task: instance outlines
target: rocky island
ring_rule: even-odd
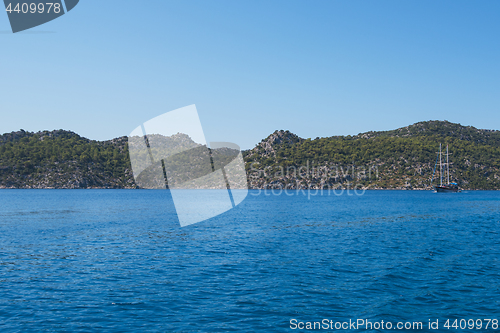
[[[247,172],[249,189],[326,189],[349,188],[378,189],[430,189],[437,149],[440,143],[449,145],[453,153],[452,158],[451,179],[467,190],[488,189],[500,189],[500,131],[479,129],[445,121],[425,121],[391,131],[367,132],[352,136],[335,136],[323,138],[304,139],[288,131],[280,130],[274,132],[251,149],[243,152]],[[0,188],[59,188],[70,189],[103,188],[128,189],[139,188],[134,180],[130,163],[127,136],[107,141],[97,141],[86,139],[73,132],[61,130],[54,131],[28,132],[22,130],[0,135]]]

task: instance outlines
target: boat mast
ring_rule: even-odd
[[[442,186],[442,178],[443,180],[442,173],[442,165],[441,150],[441,142],[440,145],[439,153],[440,167],[440,186]]]
[[[447,165],[447,184],[450,184],[449,175],[449,160],[448,145],[447,146],[447,163],[446,161]]]

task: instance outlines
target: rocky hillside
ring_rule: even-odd
[[[276,131],[251,150],[245,152],[249,182],[251,188],[289,188],[294,189],[349,188],[347,187],[382,189],[430,189],[433,176],[439,180],[439,170],[433,171],[440,143],[442,143],[444,153],[448,144],[450,151],[450,181],[458,182],[463,189],[500,189],[500,131],[484,130],[443,121],[427,121],[391,131],[361,133],[355,136],[339,136],[326,138],[302,139],[287,131]]]
[[[89,140],[69,131],[46,131],[35,133],[21,131],[0,135],[0,188],[135,188],[128,155],[127,137],[118,138],[108,141],[101,142]]]
[[[433,176],[439,179],[439,169],[434,171],[439,143],[450,148],[450,180],[458,183],[464,189],[500,189],[500,131],[484,130],[443,121],[428,121],[389,131],[363,133],[353,136],[335,136],[326,138],[304,139],[288,131],[276,131],[256,145],[253,149],[244,152],[249,185],[252,188],[292,189],[351,188],[395,189],[430,189]],[[129,143],[134,150],[135,144],[124,137],[102,142],[89,140],[69,131],[58,130],[33,133],[21,131],[0,135],[0,188],[137,188],[131,170],[129,155]],[[175,139],[189,145],[188,138],[180,137]]]
[[[496,145],[500,145],[500,131],[496,130],[478,129],[471,126],[464,126],[446,121],[427,121],[423,122],[419,122],[409,126],[390,131],[368,132],[359,134],[354,137],[361,138],[394,137],[410,138],[430,136],[441,139],[448,138],[453,138],[466,141],[495,146]]]

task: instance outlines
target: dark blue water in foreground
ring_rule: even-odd
[[[477,192],[446,194],[416,191],[369,191],[360,196],[315,195],[251,195],[237,208],[213,219],[180,229],[167,191],[115,190],[0,190],[0,332],[82,331],[119,332],[293,332],[289,324],[292,318],[305,322],[325,319],[341,322],[360,318],[387,322],[440,320],[441,329],[445,319],[500,318],[500,192]]]

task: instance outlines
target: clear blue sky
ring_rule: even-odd
[[[125,1],[82,0],[74,10],[58,19],[23,33],[11,34],[6,13],[0,15],[1,52],[0,57],[0,133],[22,129],[29,131],[67,129],[93,139],[102,140],[129,134],[136,126],[162,113],[195,103],[208,141],[233,141],[246,150],[277,129],[287,129],[304,138],[354,134],[370,130],[389,130],[424,120],[443,119],[481,128],[500,129],[500,1],[295,1],[149,0]]]

